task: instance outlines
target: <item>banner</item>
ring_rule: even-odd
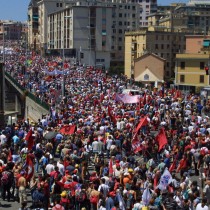
[[[161,177],[160,180],[159,185],[156,187],[159,188],[161,190],[162,190],[166,189],[168,185],[172,182],[172,177],[170,173],[167,168],[164,170],[164,172]]]
[[[140,95],[130,96],[132,95],[124,94],[116,94],[115,99],[115,101],[118,101],[116,102],[120,101],[124,103],[132,104],[135,103],[139,103],[140,97]]]

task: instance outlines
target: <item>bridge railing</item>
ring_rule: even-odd
[[[6,76],[18,87],[21,91],[25,91],[25,88],[20,85],[9,73],[5,72],[5,76]]]
[[[36,103],[45,109],[48,110],[50,109],[49,105],[45,102],[41,100],[36,96],[30,92],[18,83],[8,72],[5,72],[5,74],[14,84],[15,85],[22,91],[24,92],[25,96],[27,96]]]

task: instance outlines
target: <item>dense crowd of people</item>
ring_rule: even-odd
[[[146,86],[139,88],[130,80],[123,75],[112,76],[102,70],[78,65],[73,65],[66,59],[64,64],[59,57],[42,58],[41,56],[30,54],[26,56],[21,54],[11,55],[10,60],[6,60],[6,70],[25,88],[50,105],[50,114],[35,122],[30,119],[20,120],[11,126],[7,125],[1,129],[0,142],[0,182],[1,196],[3,200],[19,202],[22,209],[43,209],[62,210],[66,209],[87,210],[144,210],[148,209],[167,210],[195,210],[210,209],[210,127],[208,113],[210,102],[207,97],[202,97],[193,93],[185,93],[175,89],[170,89],[163,84],[156,88]],[[139,90],[139,99],[137,103],[125,103],[116,99],[116,94],[120,94],[126,88]],[[27,192],[31,192],[32,204],[30,207],[28,200]],[[65,87],[65,94],[61,95],[63,83]]]

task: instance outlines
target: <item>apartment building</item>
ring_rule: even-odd
[[[176,85],[180,88],[178,89],[196,91],[197,88],[202,87],[209,86],[210,84],[209,75],[207,75],[205,69],[207,66],[210,67],[210,50],[209,52],[210,46],[210,37],[208,36],[194,35],[189,35],[187,36],[186,37],[186,49],[185,53],[179,54],[176,55],[175,81],[175,85]],[[210,73],[209,70],[207,73]]]
[[[153,53],[166,60],[165,64],[164,77],[165,81],[175,77],[174,73],[176,53],[180,53],[184,52],[185,48],[185,33],[177,33],[165,30],[160,30],[150,31],[147,29],[137,31],[129,32],[125,32],[125,74],[128,78],[133,77],[134,73],[134,60],[140,57],[146,53]]]
[[[189,4],[177,3],[172,4],[169,6],[159,6],[157,12],[148,16],[148,24],[149,26],[165,28],[170,28],[171,30],[181,32],[179,31],[195,34],[208,34],[210,31],[210,3],[205,3],[208,1],[190,1]]]
[[[70,57],[74,57],[80,63],[89,65],[94,66],[99,64],[105,66],[105,68],[109,68],[110,64],[111,41],[112,29],[112,19],[110,18],[112,15],[112,8],[102,4],[94,4],[90,3],[88,4],[78,1],[76,5],[70,5],[65,9],[48,15],[48,37],[47,41],[48,45],[48,49],[51,53],[60,52],[59,54]]]
[[[23,24],[21,22],[17,22],[8,20],[1,20],[0,23],[0,34],[3,34],[4,32],[4,35],[5,40],[20,40],[21,38],[21,36],[23,28]],[[3,37],[3,36],[1,36],[1,40]]]
[[[49,46],[48,39],[48,34],[52,33],[52,28],[48,29],[49,24],[48,17],[51,17],[51,15],[56,13],[69,8],[70,7],[74,7],[75,12],[78,6],[77,12],[81,14],[85,7],[87,11],[90,6],[95,6],[111,8],[111,15],[106,17],[106,21],[110,22],[111,30],[111,40],[110,61],[112,65],[118,65],[120,62],[123,66],[124,60],[124,35],[126,31],[132,31],[137,29],[141,26],[147,26],[147,15],[151,12],[156,12],[157,2],[156,0],[124,0],[92,1],[83,1],[55,0],[31,0],[28,10],[29,22],[29,41],[31,48],[42,51],[43,53],[47,51]],[[85,19],[83,17],[84,23],[82,23],[82,19],[79,21],[81,26],[87,25],[86,22],[88,18],[88,13],[83,13],[87,15]],[[81,46],[81,48],[86,49],[86,44],[85,46]],[[74,17],[71,21],[77,21]],[[52,50],[53,45],[49,48]],[[95,56],[91,55],[92,59]],[[142,8],[146,9],[144,12]],[[65,24],[61,24],[61,28],[62,26]],[[110,47],[108,46],[106,50]]]
[[[28,13],[29,34],[28,39],[30,47],[35,50],[39,50],[41,53],[45,53],[47,49],[47,31],[48,15],[54,12],[56,12],[64,9],[65,7],[65,1],[63,0],[31,0],[30,4],[29,2]]]

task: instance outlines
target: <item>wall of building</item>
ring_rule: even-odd
[[[204,38],[207,39],[209,39],[209,37],[199,36],[192,36],[188,35],[190,36],[186,36],[186,53],[197,53],[201,52],[201,48],[203,47],[203,42]]]
[[[34,101],[28,97],[26,97],[25,106],[25,118],[28,118],[33,121],[36,122],[39,120],[37,119],[42,119],[42,116],[50,113],[49,112],[49,111],[45,109],[36,103],[34,103]]]
[[[204,64],[208,62],[208,55],[202,54],[179,54],[177,55],[176,70],[176,84],[184,85],[199,86],[205,86],[209,85],[209,77],[206,73],[204,69],[200,67],[200,62],[204,63]],[[204,82],[200,82],[200,76],[203,75],[204,77]],[[185,68],[183,69],[181,68],[181,64],[182,62],[185,63]],[[181,75],[185,76],[184,77],[184,81],[181,81]]]
[[[136,78],[146,70],[148,69],[153,73],[154,73],[158,80],[163,80],[164,78],[164,61],[152,55],[148,55],[139,60],[137,59],[135,63],[134,72],[134,74],[135,78]],[[142,80],[143,80],[143,74],[141,78],[138,78]],[[151,77],[150,79],[152,79]],[[154,81],[153,79],[152,81]]]

